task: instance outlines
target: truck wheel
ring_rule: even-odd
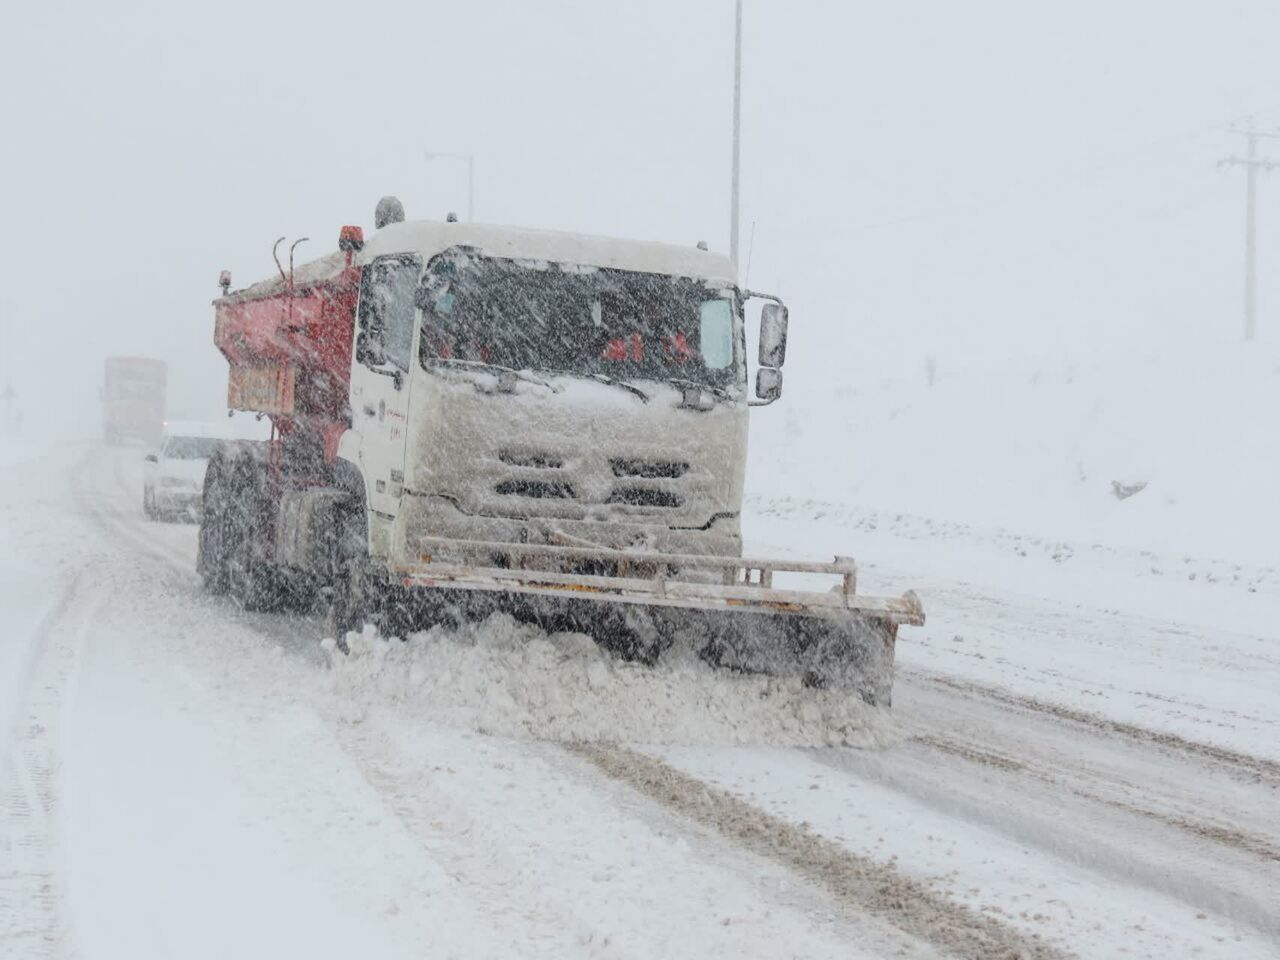
[[[216,459],[211,461],[207,471],[203,491],[203,508],[199,533],[197,559],[197,573],[202,578],[205,589],[212,594],[225,594],[229,588],[226,544],[227,540],[227,500],[223,476],[223,461]]]
[[[331,598],[328,623],[340,648],[346,653],[345,634],[350,631],[359,632],[366,623],[376,622],[380,611],[381,592],[379,584],[369,569],[368,556],[349,559],[338,573]]]
[[[327,626],[342,652],[347,652],[346,635],[348,631],[360,631],[366,623],[378,621],[385,592],[384,585],[375,575],[368,552],[368,527],[362,490],[352,490],[351,499],[335,514],[330,543],[331,569]]]
[[[252,612],[261,612],[276,609],[283,593],[271,567],[257,558],[255,549],[260,502],[253,465],[245,465],[234,472],[229,490],[232,495],[228,499],[229,522],[226,528],[229,534],[226,549],[230,593],[243,609]]]
[[[422,628],[422,617],[417,600],[412,591],[396,584],[384,584],[379,591],[379,627],[384,636],[395,637],[405,640],[415,631]]]

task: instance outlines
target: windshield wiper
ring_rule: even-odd
[[[500,374],[508,374],[517,379],[543,386],[555,393],[563,392],[563,388],[526,372],[511,367],[479,361],[475,361],[455,358],[434,358],[430,363],[444,367],[459,367]]]
[[[664,382],[683,387],[692,387],[706,390],[712,393],[719,398],[726,400],[731,399],[731,396],[725,388],[715,385],[682,378],[664,378]]]
[[[621,388],[640,398],[643,402],[648,403],[651,398],[647,393],[632,384],[603,373],[562,370],[546,370],[545,372],[551,375],[587,379]]]
[[[572,376],[582,376],[603,383],[613,385],[628,391],[639,397],[643,402],[648,403],[651,399],[649,395],[639,388],[630,383],[618,379],[602,373],[584,373],[580,374],[568,374]]]

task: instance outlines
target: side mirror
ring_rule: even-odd
[[[785,305],[775,302],[769,302],[762,307],[759,343],[759,365],[763,368],[781,368],[785,359],[788,318],[788,311]]]
[[[757,371],[755,389],[756,396],[761,404],[772,403],[780,397],[782,390],[782,370],[771,367],[760,367]]]
[[[155,453],[149,453],[145,455],[145,461],[152,463],[158,463],[158,455]]]

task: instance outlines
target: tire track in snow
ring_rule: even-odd
[[[1187,755],[1203,761],[1207,761],[1251,782],[1260,782],[1280,788],[1280,762],[1130,723],[1111,719],[1102,715],[1014,693],[995,686],[913,668],[900,671],[899,675],[911,681],[943,688],[1020,709],[1032,711],[1130,740],[1146,746],[1158,746],[1169,752]]]
[[[128,493],[128,484],[120,472],[121,459],[117,456],[113,462],[118,485],[113,492],[99,486],[90,488],[94,480],[84,468],[73,477],[72,491],[79,509],[111,548],[125,547],[119,553],[148,564],[157,573],[159,581],[209,607],[212,615],[227,616],[249,625],[292,654],[301,654],[309,661],[321,664],[325,660],[317,642],[298,643],[299,630],[314,625],[314,636],[321,636],[322,625],[318,617],[298,612],[286,616],[278,613],[254,613],[245,611],[228,597],[211,595],[202,589],[195,568],[194,549],[184,550],[155,534],[164,527],[146,521],[141,514],[127,507],[122,497]],[[81,464],[81,468],[95,464],[103,468],[103,452],[88,454]]]
[[[529,950],[528,955],[583,956],[618,959],[627,955],[612,945],[607,934],[575,911],[573,904],[554,899],[531,883],[507,850],[487,837],[483,823],[457,802],[435,787],[428,772],[394,761],[375,737],[367,736],[357,727],[340,723],[333,727],[337,744],[381,802],[426,856],[440,864],[454,882],[471,891],[474,904],[486,913],[494,929],[509,931],[513,943],[533,925],[539,930],[538,941],[546,943],[548,950]],[[494,906],[495,894],[501,902],[512,906]]]
[[[162,536],[154,535],[170,526],[160,521],[149,521],[141,511],[136,499],[130,508],[125,506],[129,501],[131,480],[124,475],[122,458],[117,457],[112,460],[112,473],[117,486],[118,497],[107,498],[104,502],[114,521],[127,529],[136,542],[144,544],[183,574],[195,574],[195,558],[166,540]]]
[[[978,748],[942,735],[920,734],[911,738],[917,742],[976,764],[993,767],[1002,771],[1019,773],[1082,799],[1153,820],[1200,839],[1232,847],[1266,860],[1280,863],[1280,845],[1268,838],[1246,831],[1227,827],[1108,796],[1079,786],[1078,782],[1069,782],[1047,770],[1015,757],[1003,754],[988,747]]]
[[[70,615],[78,597],[79,578],[69,582],[60,598],[37,630],[26,694],[20,702],[13,741],[6,745],[0,768],[0,953],[27,958],[67,958],[79,955],[63,888],[58,822],[60,803],[61,738],[73,696],[75,673],[94,613],[91,609],[76,622]]]
[[[824,890],[798,880],[786,862],[762,863],[747,850],[691,827],[679,812],[653,804],[625,783],[612,782],[561,744],[518,742],[449,732],[438,738],[428,730],[423,744],[390,714],[375,721],[330,718],[341,747],[413,841],[459,885],[499,933],[522,934],[521,955],[616,957],[683,956],[695,957],[790,956],[859,957],[938,956],[937,950],[862,912],[849,917],[833,911]]]
[[[88,453],[73,468],[70,480],[70,488],[73,500],[78,510],[111,546],[117,546],[122,539],[141,551],[148,559],[160,561],[169,567],[173,567],[176,558],[162,549],[160,545],[133,530],[120,511],[112,502],[113,498],[109,491],[102,489],[100,478],[92,475],[97,472],[93,468],[101,465],[102,453],[95,450]]]
[[[1073,802],[1096,803],[1093,797],[1079,795],[1059,781],[1035,792],[992,781],[991,773],[975,777],[947,767],[927,751],[938,748],[923,743],[924,751],[898,758],[844,749],[810,750],[813,760],[843,775],[888,789],[962,825],[967,833],[977,828],[1009,839],[1019,845],[1108,878],[1117,883],[1135,885],[1180,902],[1195,911],[1209,911],[1248,926],[1268,938],[1280,937],[1280,925],[1268,892],[1276,889],[1276,874],[1270,862],[1247,861],[1243,870],[1219,849],[1200,850],[1201,862],[1189,861],[1187,847],[1177,848],[1128,819],[1135,812],[1103,803],[1122,816],[1107,816],[1095,806],[1072,806]],[[1001,756],[996,763],[987,763],[966,749],[962,759],[987,767],[997,777],[1017,778],[1026,775],[1030,765]]]
[[[825,890],[852,917],[869,914],[886,921],[907,934],[934,945],[947,954],[966,960],[1056,960],[1072,956],[1033,934],[1024,933],[936,893],[924,883],[902,874],[893,866],[853,852],[805,827],[766,813],[729,792],[689,776],[661,760],[621,746],[587,743],[565,746],[567,750],[586,759],[611,778],[621,781],[666,807],[726,837],[741,848],[784,865]]]
[[[75,574],[64,583],[58,596],[30,633],[25,649],[18,663],[16,676],[9,678],[16,695],[9,715],[0,719],[0,750],[6,751],[10,748],[12,732],[18,730],[26,702],[20,693],[30,686],[32,674],[54,626],[70,606],[79,584],[79,574]]]
[[[72,490],[78,506],[110,541],[115,537],[123,538],[140,549],[152,559],[160,561],[172,574],[194,576],[193,558],[182,553],[155,537],[148,536],[143,526],[143,519],[140,513],[125,512],[121,504],[121,495],[127,491],[127,484],[121,473],[121,459],[118,455],[110,458],[111,476],[116,487],[114,491],[105,488],[101,469],[104,465],[96,452],[87,456],[73,473]]]

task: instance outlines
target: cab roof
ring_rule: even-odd
[[[368,237],[359,259],[362,264],[387,254],[417,252],[425,261],[441,251],[458,245],[476,247],[489,256],[575,263],[600,267],[736,283],[733,267],[727,256],[690,246],[596,236],[554,231],[459,222],[407,221],[386,226]]]

